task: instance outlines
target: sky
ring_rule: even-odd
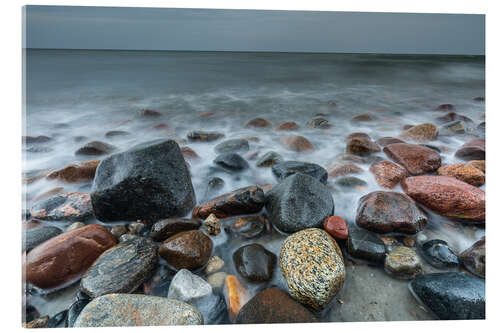
[[[474,14],[434,14],[291,11],[227,10],[151,8],[47,6],[25,6],[26,33],[25,44],[27,48],[150,50],[229,51],[282,52],[384,53],[485,55],[485,16]]]

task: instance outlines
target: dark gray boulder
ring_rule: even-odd
[[[62,232],[59,228],[51,226],[44,226],[40,227],[26,230],[24,234],[23,251],[29,252],[33,248],[49,239],[50,239],[58,235]]]
[[[290,233],[296,232],[308,228],[317,227],[321,227],[323,220],[334,213],[334,201],[329,189],[315,178],[301,173],[297,173],[286,178],[280,183],[274,186],[266,195],[266,209],[273,225],[283,232]]]
[[[324,184],[328,183],[327,182],[328,176],[328,172],[324,168],[317,164],[297,161],[286,161],[277,163],[272,166],[272,172],[279,182],[287,177],[294,174],[299,173],[305,174],[315,178]]]
[[[485,284],[484,280],[469,274],[453,272],[446,272],[421,275],[409,283],[409,288],[411,292],[415,297],[435,314],[439,319],[448,320],[485,319]]]
[[[222,153],[215,158],[214,161],[215,164],[229,171],[241,171],[250,167],[247,161],[237,153]]]
[[[172,140],[158,140],[137,145],[126,151],[112,155],[102,160],[97,168],[91,192],[91,197],[96,217],[102,221],[128,221],[140,219],[153,220],[164,218],[185,216],[196,204],[195,195],[188,169],[178,144]]]

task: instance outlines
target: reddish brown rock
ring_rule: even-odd
[[[475,186],[482,186],[485,182],[485,174],[481,170],[470,164],[458,163],[443,166],[438,169],[437,173],[441,176],[450,176]]]
[[[441,157],[439,153],[432,149],[420,145],[397,143],[386,146],[383,150],[384,153],[395,162],[405,167],[411,175],[418,175],[436,170],[441,166]]]
[[[199,268],[205,265],[208,261],[211,255],[213,244],[212,240],[199,230],[190,230],[178,233],[170,237],[163,242],[159,248],[158,253],[165,261],[175,268],[179,270],[184,268],[190,270]]]
[[[247,290],[242,286],[240,282],[235,275],[226,275],[225,286],[227,298],[229,316],[230,320],[234,321],[239,312],[243,306],[248,301],[249,297]]]
[[[369,155],[374,152],[380,152],[381,150],[379,146],[368,137],[358,135],[353,137],[351,136],[348,140],[346,148],[346,152],[360,156],[365,156]]]
[[[466,161],[475,160],[485,160],[485,139],[476,138],[476,139],[471,140],[463,145],[455,154],[456,157]]]
[[[285,122],[279,125],[274,129],[277,131],[291,131],[299,129],[299,127],[295,122],[291,121],[289,122]]]
[[[330,216],[323,221],[323,227],[325,231],[326,231],[336,239],[340,239],[343,240],[348,238],[348,228],[347,224],[343,218],[338,216]]]
[[[401,138],[418,142],[426,142],[431,141],[436,139],[438,135],[438,128],[434,125],[429,123],[425,123],[420,125],[414,126],[400,134]]]
[[[39,245],[29,252],[26,257],[23,268],[26,273],[26,281],[31,283],[42,289],[54,288],[74,280],[80,277],[104,251],[116,244],[115,237],[104,227],[99,225],[91,224],[59,235]]]
[[[353,132],[355,133],[351,133],[347,136],[346,137],[346,141],[348,141],[353,138],[362,138],[366,139],[371,140],[371,138],[368,134],[361,132]]]
[[[101,160],[93,160],[69,165],[59,170],[54,171],[47,175],[47,179],[57,179],[61,181],[72,183],[77,182],[88,181],[92,181],[95,175],[96,170]]]
[[[381,191],[374,191],[360,198],[356,215],[356,224],[361,227],[373,232],[382,233],[394,232],[408,234],[415,234],[422,230],[427,224],[427,217],[424,213],[409,196],[399,192]]]
[[[405,142],[399,139],[391,137],[383,137],[378,139],[377,138],[376,142],[379,146],[384,147],[390,144],[397,143],[405,143]]]
[[[471,272],[475,274],[484,278],[485,276],[485,270],[486,262],[485,255],[486,257],[485,248],[485,237],[482,237],[479,241],[475,242],[472,246],[464,251],[459,255],[459,259],[462,264]]]
[[[314,150],[315,148],[311,142],[309,140],[302,136],[285,136],[280,138],[280,141],[282,145],[289,149],[297,152],[310,151]]]
[[[440,105],[434,110],[439,111],[451,111],[455,110],[455,107],[451,104],[442,104]]]
[[[331,166],[327,168],[328,176],[332,178],[333,178],[350,174],[356,174],[364,172],[362,168],[351,162],[345,162],[341,163],[338,163]]]
[[[293,299],[286,293],[275,287],[271,287],[260,292],[244,305],[239,312],[237,317],[234,323],[241,324],[260,324],[283,323],[301,323],[318,322],[318,320],[309,310]]]
[[[195,230],[201,226],[202,222],[200,219],[196,218],[191,219],[181,218],[168,218],[160,220],[153,224],[151,228],[150,235],[152,239],[159,242],[164,240],[182,231]]]
[[[473,122],[471,119],[465,116],[458,114],[454,112],[450,112],[445,115],[437,118],[435,119],[439,121],[439,122],[446,123],[459,120],[466,122]]]
[[[75,155],[86,155],[93,156],[109,154],[113,152],[117,149],[115,146],[99,141],[93,141],[86,144],[80,148],[75,152]]]
[[[371,115],[367,114],[360,114],[351,118],[352,121],[356,121],[365,122],[372,121],[373,119],[373,117]]]
[[[272,124],[268,121],[266,119],[260,118],[254,118],[246,123],[245,126],[246,127],[263,128],[272,126]]]
[[[371,165],[369,170],[373,173],[378,184],[383,187],[388,188],[393,188],[403,179],[409,176],[408,170],[397,164],[390,161],[385,160],[383,161],[376,162]]]
[[[211,214],[215,214],[219,218],[225,218],[238,215],[252,214],[260,211],[263,207],[265,200],[264,192],[259,186],[250,186],[249,187],[245,187],[220,196],[213,199],[194,208],[192,215],[194,217],[205,219]]]
[[[90,194],[85,192],[67,192],[44,199],[34,203],[30,211],[32,217],[36,219],[47,220],[65,220],[69,221],[82,220],[86,220],[90,218],[94,215],[93,208],[91,203]]]
[[[485,192],[476,187],[451,177],[443,176],[417,176],[404,179],[401,184],[405,192],[416,201],[441,215],[453,218],[475,221],[484,221],[485,217]]]
[[[198,154],[188,146],[185,146],[181,148],[181,152],[184,158],[188,160],[199,160],[200,158]]]
[[[466,163],[469,165],[471,165],[477,168],[483,172],[483,173],[487,172],[485,171],[486,167],[485,160],[473,160]]]

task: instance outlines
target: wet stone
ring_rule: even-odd
[[[181,232],[174,235],[165,240],[161,245],[158,251],[159,255],[172,266],[177,269],[181,269],[183,268],[191,270],[199,268],[205,265],[208,261],[212,253],[213,243],[209,237],[197,230],[190,230]]]
[[[425,123],[420,125],[414,126],[408,129],[399,135],[401,138],[413,141],[420,142],[424,142],[431,141],[436,139],[438,135],[438,128],[434,125],[429,123]]]
[[[355,177],[344,177],[337,179],[335,182],[336,185],[346,188],[356,188],[358,189],[363,188],[368,185],[365,181],[359,178]]]
[[[412,294],[441,320],[452,320],[481,319],[485,319],[485,285],[484,280],[465,273],[448,272],[446,273],[437,273],[421,275],[409,283],[409,287]]]
[[[322,117],[314,117],[306,123],[306,127],[309,128],[313,128],[326,129],[331,127],[332,126],[327,119],[326,119]]]
[[[291,175],[298,173],[308,175],[317,179],[324,184],[326,184],[328,177],[328,173],[324,168],[317,164],[297,161],[286,161],[275,164],[272,168],[272,172],[278,181],[281,181]]]
[[[205,269],[205,273],[208,275],[209,275],[218,271],[224,266],[224,261],[218,256],[212,256],[208,261]]]
[[[51,226],[44,226],[36,228],[30,229],[23,232],[24,239],[23,244],[23,251],[28,252],[34,248],[38,245],[52,238],[61,234],[61,230],[59,228]]]
[[[404,279],[411,279],[418,275],[422,273],[422,268],[420,260],[414,250],[408,247],[404,246],[397,246],[391,251],[386,256],[384,265],[386,272],[393,276],[397,278]]]
[[[278,153],[273,151],[270,151],[266,153],[261,157],[260,157],[256,164],[259,167],[270,167],[278,163],[283,161],[283,157],[279,154]]]
[[[323,220],[334,213],[334,200],[328,188],[313,177],[301,173],[297,173],[286,178],[280,183],[273,187],[266,195],[267,200],[266,207],[271,223],[276,227],[283,232],[290,233],[313,227],[321,227]]]
[[[103,253],[82,277],[80,289],[92,298],[113,293],[132,293],[150,277],[155,269],[158,261],[157,254],[157,246],[147,238],[139,237],[132,240],[120,243]]]
[[[403,179],[409,176],[409,174],[407,170],[401,166],[393,162],[384,160],[371,164],[369,171],[374,175],[377,182],[381,187],[389,188],[393,188]]]
[[[427,241],[420,246],[420,252],[422,256],[427,262],[433,266],[438,268],[451,267],[456,267],[460,264],[457,256],[454,252],[449,246],[447,242],[439,239],[435,239]]]
[[[63,233],[37,246],[27,254],[23,267],[26,273],[26,281],[42,289],[48,289],[58,287],[79,278],[94,262],[103,252],[117,243],[114,238],[107,229],[99,225],[92,224],[69,232]]]
[[[268,121],[266,119],[260,118],[256,118],[249,120],[246,124],[245,122],[245,127],[261,128],[270,127],[273,125]]]
[[[206,201],[207,200],[210,199],[216,195],[220,192],[224,186],[225,182],[222,178],[218,177],[213,177],[208,180],[206,189],[204,197]]]
[[[77,300],[69,307],[67,315],[67,327],[73,327],[76,320],[79,315],[83,309],[90,301],[90,299],[85,299],[87,300]]]
[[[274,129],[277,131],[291,131],[299,129],[299,127],[295,122],[291,121],[289,122],[285,122],[279,125]]]
[[[91,202],[89,193],[81,192],[68,192],[66,193],[60,194],[35,202],[32,206],[30,212],[32,217],[36,219],[54,221],[75,221],[79,220],[84,221],[90,219],[94,214],[93,208]]]
[[[265,200],[265,195],[261,188],[257,186],[250,186],[241,188],[215,198],[194,208],[192,215],[203,219],[206,218],[213,213],[219,218],[225,218],[238,215],[252,214],[258,212],[263,208]]]
[[[280,269],[289,289],[291,296],[301,303],[315,311],[320,311],[326,308],[335,295],[339,292],[343,285],[345,277],[345,268],[342,253],[335,240],[331,237],[323,230],[315,228],[310,228],[298,232],[287,237],[282,245],[279,258],[279,263]]]
[[[109,294],[97,298],[93,300],[85,307],[76,320],[74,327],[99,327],[122,326],[155,326],[178,325],[202,325],[204,321],[201,312],[193,306],[183,302],[162,297],[132,294]]]
[[[406,143],[402,140],[397,138],[391,137],[383,137],[378,139],[377,138],[376,142],[379,146],[384,147],[390,144],[397,143]]]
[[[85,224],[81,222],[74,222],[65,229],[66,232],[74,230],[85,226]]]
[[[232,171],[242,171],[249,168],[249,165],[247,161],[242,157],[238,154],[234,153],[224,153],[219,155],[214,159],[214,163],[219,166],[227,170]]]
[[[159,117],[163,114],[155,110],[149,109],[142,109],[138,111],[138,115],[142,117]]]
[[[464,121],[459,120],[455,120],[457,121],[452,121],[448,123],[443,124],[439,129],[439,135],[444,136],[452,136],[458,134],[464,134],[468,128]]]
[[[46,314],[45,316],[35,319],[27,323],[23,324],[23,327],[26,328],[45,328],[49,318]]]
[[[455,156],[460,159],[467,161],[474,160],[485,160],[485,139],[474,139],[467,142],[460,148],[456,151]]]
[[[156,241],[162,241],[173,235],[182,231],[194,230],[198,229],[201,225],[202,221],[200,219],[196,218],[189,219],[185,218],[170,218],[168,219],[163,219],[153,224],[150,233],[151,238]]]
[[[386,146],[383,150],[386,155],[395,162],[406,168],[411,175],[418,175],[436,170],[441,166],[441,157],[439,153],[429,148],[418,145],[397,143]]]
[[[137,235],[129,232],[125,234],[124,234],[119,237],[119,242],[122,243],[130,240],[134,240],[140,237],[140,236]]]
[[[468,220],[478,222],[484,221],[485,217],[485,193],[483,190],[451,177],[443,176],[417,176],[404,179],[401,184],[405,193],[421,204],[432,210],[440,215],[463,220]]]
[[[292,136],[288,136],[280,137],[280,143],[285,147],[290,150],[297,152],[304,152],[316,150],[313,144],[306,138],[302,136],[290,135]]]
[[[95,160],[89,161],[69,165],[59,170],[54,171],[48,174],[47,177],[49,179],[55,179],[66,182],[72,183],[77,182],[88,181],[92,181],[94,178],[96,169],[100,162],[100,160]]]
[[[113,130],[105,133],[105,137],[109,138],[116,137],[126,136],[130,135],[130,133],[125,131],[119,130]]]
[[[227,302],[229,315],[229,320],[234,321],[239,312],[242,307],[249,299],[248,292],[242,285],[241,283],[235,275],[227,275],[225,279],[225,294],[227,298]]]
[[[229,230],[239,236],[249,239],[254,238],[260,235],[264,230],[266,226],[266,217],[262,215],[257,216],[253,216],[243,217],[236,219],[234,223],[229,227]]]
[[[217,154],[228,153],[243,153],[249,151],[249,144],[247,140],[245,139],[230,139],[232,140],[227,140],[222,142],[217,145],[216,145],[214,149]]]
[[[213,290],[221,291],[224,285],[227,274],[228,273],[222,272],[217,272],[212,274],[207,277],[207,282],[212,286]]]
[[[64,310],[60,312],[49,318],[45,327],[46,328],[55,328],[60,327],[61,324],[66,321],[66,319],[68,314],[68,310]]]
[[[427,217],[424,213],[409,196],[399,192],[379,191],[374,191],[360,198],[358,205],[356,217],[356,224],[361,227],[374,232],[381,233],[398,232],[396,233],[415,234],[422,230],[427,224]]]
[[[323,221],[323,228],[331,235],[336,239],[338,239],[343,240],[348,238],[348,228],[347,224],[343,218],[339,216],[330,216]]]
[[[112,155],[102,160],[97,170],[91,192],[92,202],[96,216],[102,222],[120,221],[153,220],[170,217],[184,216],[194,207],[196,200],[188,169],[177,142],[170,140],[156,140],[137,145],[124,152]]]
[[[360,156],[367,156],[371,154],[371,153],[380,152],[381,150],[379,146],[369,138],[359,136],[355,136],[350,138],[347,143],[346,152],[349,153]]]
[[[118,149],[114,146],[100,141],[93,141],[86,144],[80,148],[75,152],[75,155],[80,155],[97,156],[102,155],[109,154]]]
[[[286,293],[275,287],[271,287],[260,292],[244,305],[240,311],[235,321],[236,324],[260,324],[283,323],[306,323],[318,321],[314,315],[306,308],[294,300]]]
[[[454,105],[450,104],[442,104],[438,106],[437,106],[435,110],[438,111],[451,111],[455,110],[455,109]]]
[[[192,131],[187,134],[187,137],[189,141],[202,142],[210,142],[215,141],[225,136],[224,134],[216,132],[196,131]]]
[[[127,233],[127,228],[123,225],[115,225],[117,226],[113,226],[110,231],[113,236],[118,240],[121,236]]]
[[[205,219],[204,224],[206,227],[209,234],[215,236],[221,233],[221,224],[219,219],[212,213]]]
[[[458,114],[454,112],[450,112],[446,114],[446,115],[438,117],[435,119],[442,123],[447,123],[455,121],[461,121],[471,123],[473,123],[473,121],[469,118],[465,116]],[[442,135],[441,133],[440,131],[440,135]]]
[[[347,243],[347,251],[350,256],[356,259],[360,259],[366,261],[376,263],[381,263],[385,258],[385,246],[383,242],[377,237],[370,232],[359,229],[354,229],[349,231],[349,235]]]
[[[41,143],[45,143],[50,141],[53,139],[50,137],[42,135],[38,136],[23,136],[22,138],[22,142],[25,144]]]
[[[351,174],[358,174],[364,172],[362,168],[351,162],[344,162],[340,163],[337,163],[332,165],[327,169],[328,175],[329,177],[334,178],[339,176],[343,176]]]
[[[485,277],[486,256],[485,249],[485,237],[483,237],[476,242],[469,248],[462,252],[459,256],[460,261],[470,272],[483,278]]]
[[[459,163],[451,164],[440,167],[437,172],[439,176],[450,176],[474,186],[480,186],[484,185],[485,181],[485,176],[484,172],[479,169],[471,164]]]
[[[277,259],[275,255],[259,244],[251,244],[241,247],[233,253],[233,261],[236,269],[241,276],[249,281],[260,282],[268,281],[272,278]]]
[[[173,299],[185,302],[194,306],[204,299],[212,295],[212,287],[205,280],[186,269],[181,269],[174,276],[169,287],[168,296],[169,299]]]

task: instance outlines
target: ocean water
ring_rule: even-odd
[[[484,57],[354,54],[233,53],[229,52],[170,52],[59,50],[28,50],[25,55],[26,91],[23,135],[44,135],[54,138],[49,142],[37,145],[39,152],[23,151],[23,177],[29,177],[48,169],[57,169],[74,162],[94,159],[75,155],[75,151],[87,142],[98,140],[114,145],[121,151],[138,143],[161,138],[171,138],[194,149],[202,160],[189,163],[198,203],[203,200],[207,181],[212,175],[210,169],[216,154],[213,148],[223,140],[207,143],[190,143],[185,135],[192,130],[218,131],[226,134],[224,139],[258,137],[258,142],[251,141],[249,153],[258,152],[260,156],[271,150],[278,152],[286,159],[312,162],[328,168],[345,149],[345,137],[351,132],[365,132],[375,139],[386,136],[397,136],[407,124],[436,123],[436,118],[445,114],[434,110],[439,104],[450,103],[456,107],[456,112],[472,119],[476,125],[484,121],[484,104],[472,100],[485,94],[485,74]],[[432,319],[431,315],[421,308],[408,292],[407,282],[391,278],[380,268],[354,265],[347,268],[347,278],[343,290],[328,310],[320,315],[324,321],[400,320]],[[484,234],[484,229],[453,222],[429,212],[429,225],[422,233],[430,238],[443,238],[459,253]],[[316,148],[312,153],[298,153],[285,149],[279,142],[279,137],[287,133],[270,130],[244,128],[245,121],[262,116],[275,126],[286,121],[294,121],[301,127],[292,133],[306,136]],[[339,189],[333,191],[336,213],[353,224],[358,199],[369,192],[381,189],[368,171],[369,164],[363,164],[364,173],[356,176],[368,183],[364,188],[355,190]],[[284,236],[275,234],[247,242],[234,241],[227,234],[217,236],[215,252],[225,259],[228,273],[234,273],[231,256],[236,248],[249,242],[259,242],[277,254]],[[275,184],[270,168],[257,168],[254,160],[250,160],[251,169],[237,175],[216,174],[225,180],[223,193],[252,184]],[[30,297],[41,314],[54,314],[68,306],[76,290],[74,285],[51,295]],[[36,197],[56,187],[64,187],[63,191],[89,191],[89,184],[67,184],[41,179],[23,187],[23,203],[29,208]],[[450,148],[441,153],[443,164],[457,162],[453,155],[457,148],[470,139],[470,135],[438,137],[431,145]],[[317,114],[322,114],[333,126],[327,130],[306,128],[305,123]],[[160,118],[146,119],[137,114],[143,108],[156,110],[162,113]],[[368,122],[352,122],[351,117],[369,113],[375,120]],[[129,131],[129,136],[106,138],[105,133],[111,130]],[[277,267],[272,283],[287,289]],[[246,284],[252,296],[265,285]],[[166,129],[154,129],[158,123],[167,123]],[[210,117],[199,116],[204,112],[214,112]],[[427,272],[436,270],[425,265]],[[383,152],[373,155],[385,157]]]

